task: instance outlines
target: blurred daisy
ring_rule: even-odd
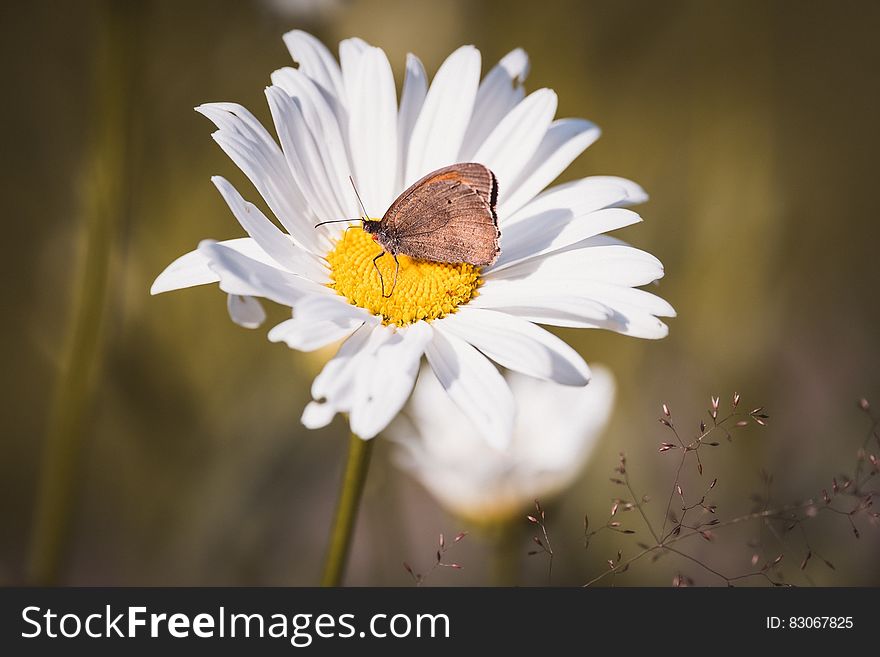
[[[524,508],[538,499],[544,500],[566,489],[580,473],[605,427],[613,406],[615,387],[613,378],[607,369],[593,366],[591,384],[584,387],[563,386],[510,372],[506,377],[517,403],[518,412],[511,441],[506,449],[497,449],[487,444],[467,417],[448,399],[434,377],[421,376],[405,413],[397,418],[386,433],[396,442],[394,461],[414,477],[449,511],[465,519],[484,524],[520,516]]]
[[[336,413],[348,413],[352,431],[366,440],[376,435],[396,416],[410,395],[423,354],[446,393],[492,445],[503,445],[512,432],[515,405],[509,386],[490,360],[530,376],[581,387],[590,379],[588,367],[574,350],[536,324],[608,329],[643,338],[663,338],[668,328],[656,317],[675,315],[664,300],[637,288],[663,276],[663,268],[655,257],[602,234],[641,221],[635,212],[622,208],[647,199],[639,185],[616,177],[589,177],[541,191],[600,135],[597,126],[580,119],[554,120],[558,97],[548,88],[526,95],[522,85],[530,64],[522,49],[510,52],[480,81],[481,55],[472,45],[459,48],[446,59],[430,83],[419,59],[409,54],[399,104],[392,69],[383,51],[355,38],[339,44],[340,64],[314,36],[294,30],[283,37],[297,66],[274,71],[266,94],[280,145],[246,108],[230,103],[212,103],[196,108],[218,126],[213,138],[250,179],[283,229],[277,226],[222,177],[212,179],[248,237],[219,242],[207,240],[171,264],[152,285],[153,294],[216,281],[228,295],[231,317],[244,326],[255,327],[265,318],[256,296],[293,308],[293,317],[271,329],[269,339],[306,352],[346,340],[315,380],[302,420],[310,428],[327,425]],[[371,264],[378,248],[365,230],[345,230],[338,224],[314,228],[319,221],[358,217],[358,206],[347,177],[353,174],[370,218],[380,218],[405,187],[437,168],[461,161],[478,161],[493,170],[499,181],[498,217],[501,230],[501,257],[488,268],[415,261],[400,255],[400,272],[391,298],[383,298],[380,277]],[[393,261],[384,257],[379,263],[385,281],[393,277]]]

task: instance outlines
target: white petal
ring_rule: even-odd
[[[342,76],[343,87],[345,91],[343,98],[347,107],[349,99],[352,97],[352,85],[356,76],[355,72],[359,61],[362,55],[372,47],[372,46],[362,39],[357,37],[353,37],[341,41],[339,45],[339,53]]]
[[[481,294],[469,303],[470,306],[501,311],[539,323],[561,326],[594,327],[603,327],[613,315],[613,311],[602,303],[574,294],[551,294],[539,285],[531,285],[527,282],[495,287],[492,282],[487,282],[481,289]]]
[[[534,198],[512,215],[506,218],[504,226],[508,227],[513,224],[537,216],[549,210],[562,209],[570,209],[575,216],[610,207],[623,207],[647,201],[647,195],[639,185],[626,179],[609,176],[592,176],[551,187]]]
[[[246,175],[267,203],[273,213],[296,242],[313,253],[321,253],[322,249],[318,235],[314,229],[314,215],[292,175],[279,146],[250,112],[239,105],[228,103],[213,103],[199,106],[196,110],[211,120],[219,129],[211,135],[224,151]]]
[[[297,316],[303,317],[307,316],[318,319],[339,322],[353,320],[361,323],[376,319],[371,313],[363,308],[349,303],[345,297],[335,293],[324,295],[312,296],[305,299],[296,306]]]
[[[371,47],[364,51],[349,68],[344,69],[345,80],[348,93],[349,141],[356,185],[370,217],[382,217],[394,199],[397,182],[397,101],[395,84],[391,67],[385,54],[381,49]]]
[[[363,322],[350,324],[338,324],[330,321],[293,318],[280,323],[271,329],[267,338],[272,342],[283,342],[290,348],[305,352],[311,352],[346,338]]]
[[[659,296],[644,290],[597,281],[585,281],[579,283],[577,288],[579,293],[604,303],[612,308],[632,307],[654,315],[665,317],[676,317],[676,312],[670,304]],[[564,281],[558,285],[560,289],[564,289],[568,284]],[[550,288],[551,293],[555,290]]]
[[[599,137],[601,131],[592,122],[579,119],[561,119],[554,122],[549,128],[537,150],[512,186],[512,192],[498,208],[499,218],[511,215],[547,186],[561,173],[566,169],[571,162]]]
[[[537,149],[553,119],[557,106],[557,95],[551,89],[539,89],[524,99],[503,118],[492,131],[472,159],[485,165],[493,171],[498,179],[500,202],[513,191],[512,185]]]
[[[252,297],[235,295],[229,294],[227,300],[227,307],[229,315],[233,322],[245,328],[254,329],[262,325],[266,318],[266,313],[259,301]]]
[[[399,412],[410,395],[417,375],[422,356],[433,332],[430,325],[425,322],[418,322],[412,325],[397,331],[386,341],[362,364],[357,384],[356,398],[350,417],[350,425],[353,432],[364,439],[370,439],[383,430]]]
[[[468,124],[471,118],[480,75],[480,52],[472,46],[463,46],[452,53],[440,67],[428,91],[421,111],[413,129],[407,157],[406,187],[429,172],[456,162]]]
[[[543,294],[550,298],[570,296],[597,302],[615,311],[620,308],[631,307],[657,316],[672,317],[676,315],[674,308],[662,298],[647,291],[616,283],[573,276],[552,276],[544,277],[536,276],[519,279],[497,279],[488,281],[482,286],[480,295],[470,303],[475,305],[480,301],[497,305],[500,298],[513,299],[520,295],[524,298],[535,298]]]
[[[557,424],[561,432],[566,430],[580,433],[587,438],[581,438],[583,451],[589,453],[607,422],[613,409],[616,387],[614,376],[608,368],[600,366],[595,366],[592,371],[593,376],[584,394],[571,422],[565,422],[560,413]],[[588,454],[582,454],[581,458],[585,458]]]
[[[525,97],[523,85],[529,69],[529,59],[524,50],[517,48],[506,55],[485,77],[479,87],[474,105],[474,109],[471,121],[463,141],[460,157],[460,161],[470,161],[488,136],[504,117],[510,111]]]
[[[268,335],[271,342],[283,342],[290,348],[305,352],[310,352],[322,348],[349,337],[358,326],[352,326],[338,325],[327,321],[313,322],[291,319],[276,325]]]
[[[293,99],[281,88],[273,85],[266,89],[266,94],[272,115],[285,157],[297,184],[312,209],[321,221],[347,218],[345,211],[338,203],[335,192],[323,164],[321,145],[317,143],[307,125],[300,104]]]
[[[349,122],[347,118],[350,98],[353,96],[353,83],[355,76],[355,70],[362,55],[372,46],[362,39],[357,37],[353,37],[342,40],[339,44],[339,52],[340,66],[342,74],[342,81],[343,93],[340,97],[341,104],[346,108],[346,120],[340,120],[340,126],[347,126]],[[346,130],[346,138],[348,137]]]
[[[583,281],[597,281],[632,287],[645,285],[663,277],[664,271],[662,263],[654,256],[644,251],[622,244],[608,244],[597,242],[597,238],[592,238],[574,247],[523,261],[519,263],[485,275],[486,281],[512,281],[528,278],[533,282],[546,286],[564,284],[575,285]]]
[[[396,182],[398,191],[403,191],[407,156],[411,135],[427,94],[427,76],[423,65],[419,58],[412,54],[408,54],[406,61],[406,71],[401,94],[400,107],[398,117],[398,177]]]
[[[447,449],[441,449],[446,456],[450,455],[452,443],[463,442],[482,450],[490,449],[485,441],[441,385],[426,362],[420,369],[417,381],[407,406],[405,415],[400,415],[390,427],[394,428],[401,421],[410,420],[409,429],[422,429],[424,440]],[[385,434],[392,440],[408,440],[408,446],[418,449],[421,440],[410,431],[409,437],[390,430]],[[439,463],[434,461],[433,465],[439,468]]]
[[[264,297],[284,305],[292,306],[298,300],[311,294],[327,294],[332,293],[328,288],[296,275],[247,257],[228,247],[211,240],[203,240],[199,246],[199,251],[206,256],[209,262],[208,266],[219,276],[221,289],[230,294]]]
[[[311,389],[312,397],[317,400],[325,399],[339,412],[346,412],[351,410],[354,387],[359,365],[365,357],[369,356],[380,344],[390,336],[391,330],[384,326],[368,323],[358,329],[344,342],[335,356],[325,366],[313,382]]]
[[[528,321],[490,310],[462,307],[459,311],[441,320],[443,329],[456,335],[477,348],[494,361],[505,367],[537,378],[554,381],[564,385],[584,386],[590,379],[590,371],[583,359],[567,344],[552,334]]]
[[[365,310],[347,303],[342,297],[329,295],[307,297],[297,302],[294,317],[275,326],[268,334],[268,339],[273,342],[285,342],[289,347],[303,351],[312,351],[347,337],[372,317]]]
[[[196,250],[183,255],[171,263],[156,279],[152,285],[150,291],[153,295],[174,290],[211,283],[218,282],[220,277],[209,267],[209,260],[203,252]],[[219,243],[228,248],[232,249],[258,261],[269,264],[274,262],[259,246],[253,239],[248,237],[224,241]]]
[[[445,333],[439,324],[435,327],[432,341],[426,346],[426,356],[431,367],[443,387],[490,445],[503,449],[511,440],[515,411],[514,400],[507,384],[493,364],[468,343],[453,335]]]
[[[229,207],[243,228],[276,263],[289,271],[305,276],[318,283],[326,283],[329,279],[327,268],[313,255],[297,247],[288,236],[283,233],[253,204],[245,201],[234,187],[225,179],[219,176],[213,176],[212,181],[223,196]]]
[[[307,404],[301,417],[301,421],[304,426],[309,429],[318,429],[328,425],[335,416],[337,412],[332,405],[324,402],[318,402],[312,401]]]
[[[246,108],[236,103],[222,102],[206,103],[196,107],[195,110],[213,122],[218,129],[243,137],[252,142],[263,146],[272,151],[273,161],[280,162],[283,158],[277,144],[256,117]]]
[[[502,229],[501,240],[501,254],[489,271],[497,271],[521,261],[568,247],[600,234],[628,226],[641,221],[640,216],[633,211],[620,208],[609,208],[577,216],[567,209],[560,209],[546,211],[528,220],[520,221]]]
[[[638,184],[628,179],[615,176],[593,176],[582,179],[586,181],[592,181],[596,183],[604,183],[623,188],[627,196],[616,204],[617,207],[627,207],[647,202],[649,200],[649,196],[645,190]]]
[[[601,366],[593,366],[590,384],[583,387],[562,387],[512,373],[507,378],[515,398],[519,403],[517,421],[517,459],[535,474],[546,473],[545,485],[564,487],[579,470],[594,447],[613,409],[615,388],[614,379],[609,370]],[[527,482],[532,486],[538,485],[541,478],[532,476],[539,481]],[[533,490],[532,499],[539,493]]]
[[[473,300],[470,305],[502,311],[536,323],[577,328],[601,328],[636,337],[659,339],[668,334],[668,327],[653,315],[674,316],[674,311],[665,301],[646,292],[624,287],[603,285],[596,283],[574,285],[570,283],[552,287],[526,279],[494,287],[490,281],[484,285],[480,296]],[[643,296],[633,297],[631,293],[638,293]]]
[[[320,41],[310,34],[299,30],[294,30],[284,34],[283,39],[294,61],[298,62],[300,70],[311,79],[325,92],[338,99],[344,98],[342,79],[339,66],[331,53]]]
[[[273,84],[279,86],[298,102],[307,126],[318,145],[324,172],[337,203],[347,216],[356,217],[358,209],[348,181],[351,169],[347,148],[347,135],[342,132],[336,115],[325,97],[313,81],[297,69],[286,67],[273,72],[271,77]]]

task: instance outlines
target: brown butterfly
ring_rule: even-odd
[[[395,287],[399,270],[398,253],[414,258],[446,263],[466,263],[478,266],[486,266],[494,263],[500,252],[499,241],[500,235],[496,211],[498,188],[496,176],[486,167],[477,163],[459,163],[436,170],[413,184],[394,201],[381,220],[370,220],[361,202],[363,213],[362,226],[383,249],[373,260],[373,264],[379,274],[383,297],[390,297]],[[382,276],[376,261],[387,253],[391,254],[396,264],[394,281],[390,292],[386,295]],[[320,222],[317,226],[333,222]]]

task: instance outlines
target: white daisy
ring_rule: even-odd
[[[152,294],[216,281],[228,295],[232,319],[253,328],[265,318],[256,296],[293,308],[293,317],[270,330],[269,339],[305,351],[346,340],[312,384],[313,400],[302,413],[305,426],[326,426],[336,413],[348,413],[352,431],[367,440],[387,426],[409,398],[423,354],[444,390],[490,443],[501,446],[513,432],[514,400],[507,382],[490,361],[534,377],[580,387],[589,381],[589,369],[574,349],[536,324],[608,329],[643,338],[663,338],[668,328],[656,317],[675,315],[670,304],[636,287],[663,277],[662,265],[655,257],[602,234],[641,221],[635,212],[622,208],[647,199],[639,185],[617,177],[590,177],[543,190],[600,135],[597,126],[583,119],[554,119],[558,97],[546,88],[526,95],[523,86],[529,60],[522,50],[511,51],[480,82],[481,54],[472,45],[459,48],[446,59],[430,83],[419,58],[409,55],[399,104],[391,67],[383,51],[355,38],[340,42],[340,64],[312,35],[294,30],[283,37],[297,65],[273,72],[266,94],[280,145],[246,108],[230,103],[212,103],[196,108],[218,126],[213,138],[250,179],[284,230],[278,227],[222,177],[212,179],[249,237],[219,242],[207,240],[171,264],[153,283]],[[501,253],[496,263],[486,268],[415,261],[400,255],[399,279],[390,298],[384,298],[372,261],[378,248],[363,229],[343,230],[339,223],[315,228],[319,221],[358,217],[358,206],[347,176],[353,175],[370,217],[381,218],[398,194],[429,171],[465,160],[487,165],[498,176]],[[386,281],[394,274],[390,257],[379,261]]]
[[[591,453],[612,411],[615,389],[614,380],[608,369],[593,366],[591,383],[586,387],[564,386],[508,371],[506,378],[519,408],[510,444],[503,451],[486,443],[466,416],[448,399],[434,377],[421,376],[406,410],[386,431],[395,444],[395,462],[414,477],[449,511],[463,518],[480,523],[506,520],[521,514],[524,507],[539,499],[544,500],[563,491],[576,479]]]

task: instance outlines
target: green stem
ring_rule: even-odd
[[[100,362],[103,327],[111,275],[111,264],[119,217],[124,212],[126,177],[126,147],[128,132],[128,105],[133,13],[107,1],[101,8],[94,59],[96,72],[93,106],[93,127],[90,147],[83,163],[84,176],[80,216],[83,223],[83,247],[72,295],[70,327],[56,382],[42,458],[26,577],[29,584],[56,585],[63,567],[77,495],[81,452]]]
[[[499,587],[510,587],[517,586],[520,574],[522,547],[520,541],[521,537],[520,524],[514,519],[500,521],[498,525],[490,530],[491,551],[491,567],[492,585]]]
[[[340,586],[345,569],[359,506],[369,466],[373,440],[364,440],[353,434],[350,436],[348,457],[328,549],[321,585],[327,587]]]

